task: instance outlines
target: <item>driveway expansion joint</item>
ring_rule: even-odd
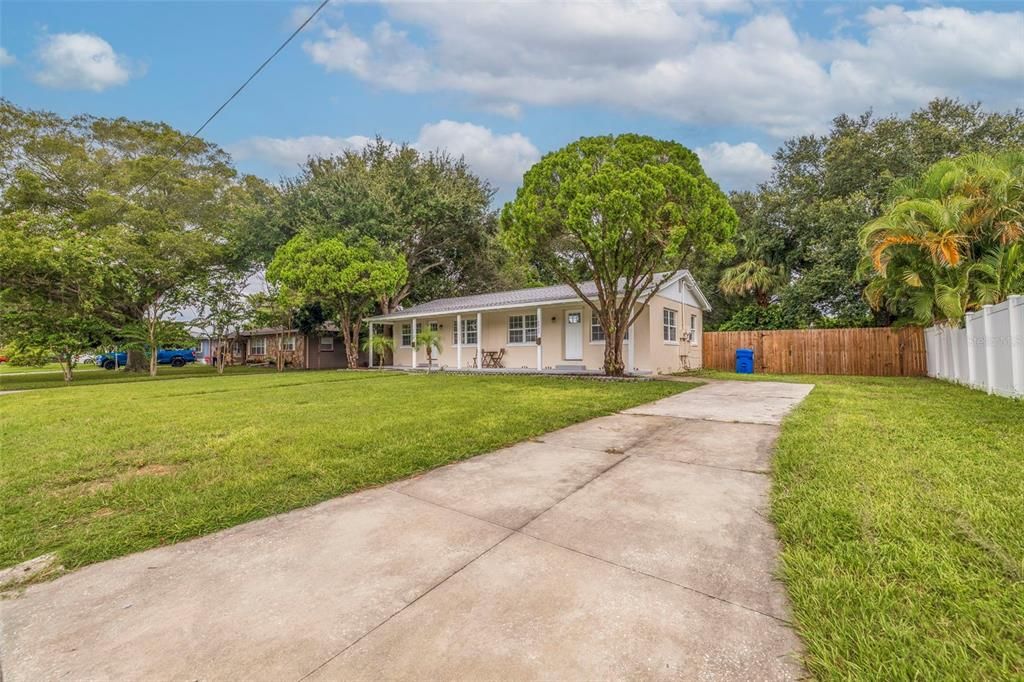
[[[314,668],[295,680],[298,682],[307,679],[323,668],[377,630],[422,599],[475,562],[492,551],[511,537],[515,532],[510,532],[449,574],[431,586],[426,590],[408,602],[401,608],[395,611]]]

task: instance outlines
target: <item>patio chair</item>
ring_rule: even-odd
[[[499,368],[503,367],[502,363],[502,359],[505,353],[505,348],[501,348],[493,358],[493,368]]]

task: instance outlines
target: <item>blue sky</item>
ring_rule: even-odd
[[[768,174],[771,154],[786,136],[823,131],[838,112],[906,112],[941,94],[980,101],[993,110],[1024,106],[1024,4],[1007,2],[965,5],[803,2],[784,4],[746,0],[637,2],[440,2],[334,3],[298,37],[203,134],[228,149],[242,169],[273,179],[292,173],[307,153],[327,153],[359,145],[374,135],[461,154],[509,198],[524,170],[542,154],[584,135],[631,131],[671,138],[699,152],[710,174],[728,189],[749,188]],[[192,131],[288,34],[314,6],[287,2],[35,2],[5,0],[0,17],[0,92],[17,105],[55,111],[158,120]]]

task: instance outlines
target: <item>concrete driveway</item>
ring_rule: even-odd
[[[778,543],[766,516],[769,459],[781,418],[812,389],[803,384],[715,382],[670,398],[585,423],[379,489],[362,492],[183,543],[93,565],[0,602],[0,659],[4,681],[52,679],[612,679],[791,679],[801,677],[798,639],[789,626],[785,590],[774,578]]]

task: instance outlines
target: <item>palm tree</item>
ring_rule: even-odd
[[[863,227],[860,237],[865,256],[861,268],[874,274],[865,290],[865,299],[876,309],[884,307],[899,316],[919,324],[944,323],[958,327],[966,313],[986,304],[1003,301],[1010,294],[1024,291],[1024,183],[1024,154],[1010,153],[991,156],[978,154],[937,162],[918,179],[895,182],[889,207],[883,215]]]
[[[996,304],[1005,300],[1011,294],[1024,292],[1024,240],[1008,245],[1001,244],[989,250],[972,269],[976,274],[974,285],[975,295],[979,305]]]
[[[785,266],[773,266],[761,259],[750,259],[741,262],[724,270],[719,281],[719,288],[727,296],[734,297],[753,296],[759,307],[766,308],[770,305],[772,294],[785,284],[788,278]]]
[[[729,298],[741,298],[752,296],[759,307],[766,308],[770,305],[772,296],[789,282],[789,272],[776,255],[780,245],[772,243],[771,230],[770,226],[762,224],[752,216],[756,215],[748,206],[745,209],[741,199],[737,199],[739,215],[744,216],[743,227],[736,236],[735,240],[737,259],[733,265],[722,271],[718,284],[720,291]]]
[[[416,350],[425,350],[428,358],[428,373],[432,368],[433,353],[435,349],[439,355],[443,350],[441,344],[441,336],[437,330],[427,327],[417,333],[414,342],[414,346]]]
[[[382,368],[385,354],[393,352],[395,345],[394,338],[380,334],[364,339],[362,346],[362,350],[373,353],[378,359],[378,368]]]

